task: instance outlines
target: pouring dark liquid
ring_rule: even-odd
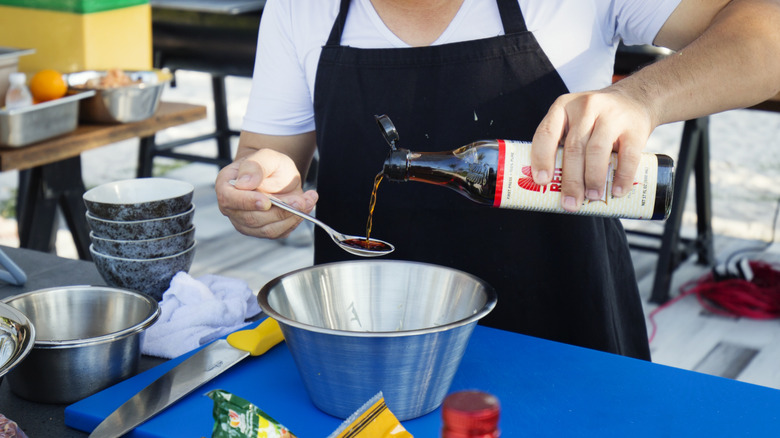
[[[392,249],[389,245],[383,242],[375,240],[371,240],[370,236],[373,224],[373,214],[375,209],[378,187],[384,176],[383,172],[376,175],[369,204],[369,211],[366,228],[366,235],[365,239],[356,239],[356,238],[344,240],[343,242],[351,247],[375,251],[384,251]]]
[[[366,228],[366,242],[368,243],[370,239],[370,235],[372,230],[373,224],[373,214],[375,209],[378,189],[379,185],[384,177],[384,173],[380,171],[375,177],[372,191],[369,204],[369,211]]]

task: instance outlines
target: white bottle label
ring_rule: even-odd
[[[533,181],[531,172],[530,143],[506,140],[499,140],[499,157],[494,207],[509,208],[537,211],[567,213],[561,206],[562,148],[556,156],[556,164],[552,182],[545,186],[540,186]],[[617,164],[617,156],[613,152],[610,163],[603,198],[597,201],[586,200],[576,214],[643,219],[652,218],[654,209],[658,167],[657,158],[652,154],[642,154],[631,192],[617,199],[611,195],[615,168]]]

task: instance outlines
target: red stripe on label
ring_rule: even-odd
[[[499,207],[501,203],[501,199],[503,191],[504,174],[505,162],[505,154],[506,146],[504,140],[497,140],[499,148],[496,179],[496,184],[493,207]]]

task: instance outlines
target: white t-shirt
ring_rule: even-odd
[[[339,10],[340,0],[268,0],[261,19],[255,68],[249,102],[242,128],[247,131],[272,135],[294,135],[314,130],[313,97],[316,72],[322,46],[326,41]],[[682,0],[519,0],[528,29],[532,32],[571,92],[599,89],[611,84],[615,52],[621,38],[626,44],[651,44],[661,27]],[[354,0],[349,9],[341,44],[359,48],[402,48],[409,47],[386,27],[369,0]],[[495,0],[464,0],[458,13],[434,45],[491,37],[504,33]]]

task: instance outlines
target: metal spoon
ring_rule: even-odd
[[[336,231],[324,223],[313,217],[307,214],[297,210],[288,204],[270,195],[266,195],[274,205],[302,218],[312,222],[322,228],[332,239],[336,244],[346,251],[352,254],[364,257],[373,257],[386,255],[394,251],[394,246],[384,241],[376,239],[368,239],[359,236],[345,235]],[[230,180],[229,183],[235,186],[236,180]]]
[[[336,244],[346,251],[357,256],[368,257],[382,256],[393,252],[395,248],[392,244],[376,239],[367,240],[366,237],[347,235],[338,232],[319,220],[307,214],[297,210],[288,204],[272,196],[267,195],[274,205],[302,218],[312,222],[322,228],[331,238]]]

